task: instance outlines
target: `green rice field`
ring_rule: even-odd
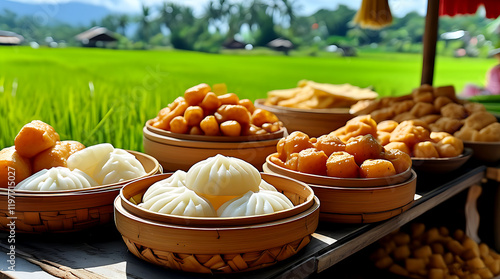
[[[61,49],[18,47],[0,47],[0,117],[0,148],[12,145],[16,134],[23,125],[35,119],[44,121],[52,125],[64,140],[79,140],[87,146],[108,141],[116,147],[142,151],[142,129],[146,120],[154,117],[158,111],[183,93],[185,89],[202,82],[210,84],[226,83],[229,91],[250,99],[264,98],[269,90],[295,87],[299,80],[304,79],[337,84],[348,83],[362,87],[371,86],[382,96],[407,94],[420,84],[421,54],[373,53],[360,52],[357,57],[339,57],[332,55],[317,57],[298,56],[210,54],[169,50],[130,51],[120,50],[72,48]],[[483,84],[486,71],[496,62],[492,59],[437,57],[434,85],[454,85],[458,92],[467,82]]]

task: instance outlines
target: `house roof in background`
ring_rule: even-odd
[[[106,28],[105,27],[95,26],[90,29],[79,34],[75,36],[77,40],[82,41],[98,40],[101,41],[116,41],[117,39],[114,34],[114,33],[110,31]]]

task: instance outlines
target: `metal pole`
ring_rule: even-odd
[[[434,69],[436,53],[436,48],[438,28],[439,14],[439,10],[440,0],[428,0],[424,34],[423,43],[423,60],[422,69],[421,84],[427,84],[432,85],[433,83]]]

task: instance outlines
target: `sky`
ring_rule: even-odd
[[[11,0],[14,1],[28,3],[41,3],[53,5],[58,3],[75,2],[83,2],[100,6],[103,6],[114,12],[138,13],[140,10],[142,2],[150,6],[155,5],[159,5],[165,1],[163,0]],[[333,10],[340,4],[344,4],[354,9],[359,9],[362,0],[295,0],[298,8],[298,15],[309,15],[322,8]],[[424,16],[426,10],[427,0],[389,0],[389,2],[393,15],[400,17],[405,15],[410,12],[415,11]],[[204,8],[210,0],[170,0],[170,1],[185,5],[191,6],[197,15],[201,14]],[[232,2],[240,2],[245,0],[229,0]]]

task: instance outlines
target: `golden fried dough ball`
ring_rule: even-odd
[[[341,141],[338,137],[331,134],[326,134],[328,135],[323,135],[318,138],[314,144],[314,146],[316,149],[324,151],[327,156],[329,156],[334,152],[345,151],[345,143]]]
[[[291,170],[297,171],[298,166],[298,162],[299,154],[297,153],[291,153],[289,157],[285,162],[285,167]]]
[[[411,149],[403,142],[391,142],[385,145],[384,146],[385,150],[388,151],[386,150],[396,149],[406,153],[407,154],[411,155]]]
[[[184,94],[184,97],[188,105],[192,106],[199,105],[205,97],[206,94],[211,91],[211,89],[209,85],[204,83],[197,85],[186,90]]]
[[[344,151],[334,152],[329,156],[326,164],[327,168],[327,175],[332,177],[351,178],[355,178],[359,177],[359,167],[354,160],[354,156]]]
[[[429,141],[424,141],[418,143],[414,145],[413,150],[413,157],[422,158],[439,158],[440,156],[433,143]]]
[[[265,123],[274,123],[279,121],[278,117],[273,113],[269,111],[263,109],[257,108],[259,109],[255,109],[251,115],[251,123],[257,126],[261,127]]]
[[[468,117],[465,120],[464,126],[468,128],[474,129],[478,131],[491,124],[497,122],[497,121],[496,117],[492,114],[488,112],[484,111],[480,111],[472,114]]]
[[[427,124],[435,123],[435,122],[441,118],[441,115],[437,114],[429,114],[431,115],[426,115],[419,118],[419,120],[421,120]]]
[[[283,127],[283,123],[280,121],[276,121],[278,122],[270,123],[266,123],[262,124],[262,129],[268,132],[269,133],[274,133],[282,129]]]
[[[404,121],[397,126],[395,130],[391,133],[391,137],[390,142],[403,142],[411,149],[416,143],[428,140],[430,139],[430,132],[425,122],[418,120],[407,120],[409,121]]]
[[[233,120],[229,120],[220,124],[220,130],[224,136],[240,136],[242,128],[240,124],[237,121]]]
[[[212,92],[208,92],[205,96],[200,105],[200,107],[201,107],[209,114],[214,111],[218,108],[220,107],[221,103],[216,94]]]
[[[441,108],[450,103],[453,103],[453,101],[449,98],[445,96],[438,96],[434,101],[434,106],[437,111],[440,111],[441,109]]]
[[[204,113],[203,109],[199,106],[191,106],[187,108],[186,109],[184,113],[184,117],[186,120],[188,125],[191,126],[195,126],[199,125],[201,121],[204,117]]]
[[[251,123],[251,116],[247,109],[243,106],[239,105],[223,105],[218,108],[216,113],[214,115],[219,123],[221,123],[230,120],[234,120],[238,122],[243,126],[248,125]]]
[[[308,135],[302,132],[298,131],[291,132],[291,134],[284,138],[280,139],[277,145],[277,151],[279,156],[282,161],[286,161],[293,153],[297,153],[305,149],[314,147],[312,143],[309,141],[310,139]]]
[[[470,115],[476,112],[485,111],[486,111],[486,109],[484,105],[479,103],[473,102],[467,102],[463,105],[468,114]]]
[[[382,154],[384,150],[381,144],[370,134],[368,134],[363,136],[359,136],[352,138],[347,141],[345,151],[348,153],[353,155],[357,164],[360,165],[367,159],[376,159],[381,158]]]
[[[285,162],[284,162],[279,158],[278,154],[273,154],[269,156],[269,160],[273,163],[281,167],[286,168]]]
[[[445,132],[431,132],[430,137],[431,138],[433,142],[437,143],[438,142],[446,137],[452,136],[452,134]]]
[[[173,118],[170,123],[170,131],[174,133],[178,133],[183,134],[187,133],[189,130],[188,124],[186,120],[183,116],[177,116]]]
[[[200,127],[204,134],[210,136],[216,136],[220,135],[220,132],[219,125],[214,115],[207,115],[200,123]]]
[[[433,114],[436,112],[434,105],[430,103],[422,102],[417,102],[414,106],[410,111],[410,113],[417,117],[415,118],[419,118],[426,115]]]
[[[371,178],[386,177],[391,176],[397,174],[393,164],[389,161],[384,159],[367,159],[361,164],[359,173],[361,178]]]
[[[15,138],[15,148],[18,154],[26,158],[30,158],[47,149],[53,147],[60,138],[59,134],[55,130],[53,127],[46,123],[39,120],[35,120],[23,126]]]
[[[342,140],[342,141],[346,141],[349,139],[346,136],[346,128],[347,127],[343,126],[332,132],[331,131],[329,135],[335,136]]]
[[[239,97],[236,94],[232,93],[228,93],[223,95],[218,96],[218,98],[221,103],[221,105],[238,105],[239,101]]]
[[[391,133],[382,131],[377,131],[377,139],[379,143],[383,146],[389,143],[390,141],[390,139]]]
[[[417,92],[414,94],[413,95],[413,100],[418,103],[419,102],[429,103],[433,103],[434,99],[434,95],[432,91],[430,92]]]
[[[464,148],[462,140],[461,140],[456,137],[450,135],[445,137],[438,141],[436,145],[435,146],[441,158],[450,157],[454,157],[458,156],[463,153]]]
[[[397,127],[399,123],[393,120],[387,120],[378,123],[377,128],[378,131],[391,132]]]
[[[165,115],[166,110],[162,115],[164,115],[163,117],[159,118],[159,120],[152,125],[155,127],[161,129],[167,130],[171,130],[170,125],[171,122],[173,118],[184,115],[185,110],[189,107],[188,103],[181,97],[179,97],[172,103],[168,106],[169,110],[167,114]]]
[[[83,144],[77,141],[58,141],[54,146],[39,153],[32,159],[32,164],[33,174],[43,169],[49,169],[53,167],[67,167],[67,161],[68,157],[76,152],[85,148]]]
[[[442,116],[457,119],[463,119],[467,117],[467,112],[463,106],[459,104],[453,103],[449,103],[442,107],[440,110]]]
[[[386,149],[385,153],[383,158],[391,162],[393,165],[397,173],[401,173],[409,169],[412,165],[412,161],[410,156],[409,153],[407,153],[397,149]]]
[[[242,135],[245,136],[259,135],[266,134],[267,132],[267,131],[253,124],[251,124],[242,127]]]
[[[476,137],[479,132],[477,130],[464,126],[461,129],[453,134],[456,137],[463,140],[464,141],[473,141]]]
[[[249,111],[252,115],[255,109],[254,103],[248,99],[242,99],[240,100],[239,100],[238,104],[243,106],[247,108],[248,112]]]
[[[438,87],[435,87],[434,90],[434,96],[437,98],[441,96],[447,97],[455,102],[457,101],[457,99],[455,91],[454,86],[442,86]]]
[[[24,157],[19,154],[16,150],[14,146],[10,146],[12,147],[7,147],[0,150],[0,188],[7,188],[14,183],[16,185],[25,179],[32,175],[32,168],[30,163],[30,159]]]
[[[439,119],[434,123],[429,124],[430,130],[433,132],[438,132],[442,131],[445,132],[452,134],[457,131],[461,128],[463,124],[461,120],[447,117],[442,117]]]
[[[297,167],[297,171],[307,173],[319,175],[326,175],[326,171],[327,167],[326,167],[328,156],[322,150],[318,150],[315,148],[309,148],[303,150],[299,152]]]
[[[397,102],[391,105],[391,106],[396,116],[405,112],[409,112],[415,104],[416,103],[412,100],[404,100],[406,101]]]
[[[410,112],[405,112],[400,114],[399,114],[394,117],[393,116],[393,120],[399,123],[403,122],[404,121],[417,119],[417,117]]]
[[[370,113],[371,117],[378,123],[379,122],[393,118],[395,115],[395,114],[394,110],[390,107],[386,107],[374,111]]]
[[[473,139],[475,141],[491,142],[500,141],[500,123],[496,122],[489,125],[482,129],[478,132]]]
[[[202,129],[198,126],[194,126],[190,128],[189,134],[192,135],[204,135],[204,133]]]
[[[349,138],[354,137],[361,135],[365,135],[370,134],[375,137],[377,136],[377,125],[376,121],[372,119],[370,115],[361,115],[363,116],[358,116],[351,119],[346,123],[345,128],[345,138]]]

